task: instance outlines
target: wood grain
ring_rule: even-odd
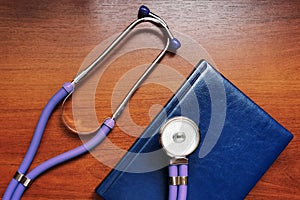
[[[300,4],[298,0],[290,1],[279,0],[271,1],[245,1],[241,0],[223,1],[186,1],[176,2],[169,0],[158,1],[150,0],[144,3],[167,21],[171,29],[188,35],[205,48],[220,71],[259,105],[295,135],[294,139],[254,188],[248,195],[248,200],[265,199],[300,199],[300,124],[299,116],[300,106]],[[9,181],[18,167],[26,151],[41,110],[51,96],[63,82],[73,79],[84,59],[92,49],[107,38],[123,29],[134,19],[141,1],[74,1],[70,0],[56,1],[22,1],[12,0],[0,2],[0,90],[1,94],[0,103],[0,195],[2,196]],[[24,199],[101,199],[92,191],[109,172],[110,168],[89,154],[50,170],[47,174],[41,176],[24,195]],[[158,51],[151,49],[142,49],[121,56],[106,69],[107,76],[102,76],[96,95],[96,109],[100,121],[111,113],[112,92],[116,83],[126,72],[139,64],[139,59],[150,62]],[[79,138],[66,131],[60,120],[58,109],[51,118],[48,125],[33,167],[59,153],[75,147],[81,144]],[[130,103],[129,109],[133,122],[140,126],[147,126],[158,109],[151,110],[153,103],[164,105],[171,96],[173,92],[159,84],[142,86]],[[187,76],[194,67],[178,56],[166,56],[162,62],[180,72],[183,76]],[[108,138],[115,144],[126,151],[136,138],[125,133],[118,126]],[[193,55],[198,60],[206,57],[202,55]],[[109,155],[104,154],[102,159],[110,159]]]

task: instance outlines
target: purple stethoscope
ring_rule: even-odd
[[[77,75],[72,82],[65,83],[59,91],[54,94],[42,111],[29,147],[25,156],[21,164],[7,188],[3,196],[3,200],[15,200],[20,199],[25,191],[37,177],[49,169],[60,164],[86,153],[95,147],[103,141],[109,132],[113,129],[115,122],[122,113],[134,93],[153,70],[157,64],[168,51],[175,52],[181,45],[179,41],[173,36],[165,22],[158,16],[154,14],[145,6],[141,6],[138,13],[138,18],[133,22],[105,49],[103,53],[86,68]],[[80,146],[47,160],[33,169],[29,172],[27,172],[36,154],[42,138],[47,123],[55,107],[61,102],[66,100],[74,91],[77,85],[111,52],[113,48],[117,46],[128,34],[135,26],[144,22],[149,22],[161,27],[167,39],[164,48],[133,86],[119,105],[110,118],[107,118],[97,130],[92,139]],[[178,131],[174,134],[177,136],[172,136],[175,145],[173,146],[168,143],[169,138],[164,136],[168,134],[169,126],[173,124],[179,123],[177,117],[163,126],[161,130],[161,143],[164,147],[167,153],[172,157],[170,168],[170,199],[176,199],[177,193],[177,186],[179,185],[179,196],[186,195],[187,185],[187,159],[184,157],[192,152],[184,147],[182,151],[177,152],[176,148],[181,147],[182,144],[186,144],[189,139],[189,131]],[[181,116],[181,124],[189,124],[196,129],[197,126],[193,125],[192,121]],[[189,127],[187,125],[182,127]],[[179,166],[179,173],[177,168]],[[71,128],[66,124],[69,129]]]

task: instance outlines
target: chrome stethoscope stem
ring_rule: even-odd
[[[132,87],[130,90],[121,102],[117,108],[112,115],[112,119],[117,120],[120,115],[121,115],[125,108],[132,96],[135,92],[145,80],[156,66],[156,65],[161,59],[164,55],[168,49],[169,43],[170,45],[170,40],[168,39],[165,47],[152,63],[140,77]]]
[[[165,45],[163,49],[159,54],[152,62],[131,88],[127,94],[120,103],[116,109],[113,113],[111,117],[113,120],[117,120],[124,110],[132,96],[145,80],[157,65],[157,64],[163,57],[168,51],[175,52],[181,45],[179,41],[175,38],[169,29],[165,21],[158,16],[150,12],[148,8],[144,6],[141,6],[138,13],[138,18],[133,22],[113,41],[91,64],[82,71],[73,79],[72,83],[73,89],[78,84],[102,61],[137,25],[144,22],[149,22],[158,26],[162,27],[163,34],[166,36],[166,41]],[[78,134],[80,133],[77,130],[72,128],[66,121],[62,115],[63,122],[68,129]],[[67,99],[72,95],[73,90],[64,100],[62,106],[62,110]]]
[[[174,38],[165,22],[161,19],[156,16],[155,18],[153,17],[148,17],[140,18],[136,20],[127,27],[111,44],[111,45],[106,48],[101,55],[100,55],[85,69],[76,76],[72,82],[73,84],[77,84],[90,72],[110,53],[130,32],[130,31],[134,29],[134,27],[143,22],[151,22],[156,24],[160,24],[163,27],[167,34],[169,38],[173,39]]]
[[[100,55],[85,69],[76,76],[72,82],[74,86],[77,84],[93,70],[112,50],[127,36],[134,27],[143,22],[150,22],[162,26],[164,32],[167,36],[167,40],[164,48],[151,64],[135,83],[127,94],[116,109],[112,115],[112,119],[116,120],[122,113],[132,96],[135,92],[141,85],[153,70],[168,50],[175,50],[180,47],[180,43],[173,35],[169,29],[165,21],[158,16],[150,12],[148,12],[146,17],[140,17],[128,26],[111,44],[111,45],[106,48],[101,55]]]

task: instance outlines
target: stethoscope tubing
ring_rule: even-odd
[[[57,92],[56,92],[48,102],[43,110],[38,122],[33,136],[30,145],[22,162],[18,170],[19,173],[24,174],[26,173],[30,166],[36,154],[42,138],[45,128],[50,117],[53,111],[59,102],[60,102],[68,95],[68,91],[63,87]],[[14,192],[19,183],[18,181],[13,178],[4,194],[3,199],[3,200],[7,200],[11,199],[12,195]]]
[[[187,184],[174,185],[170,184],[169,187],[169,193],[168,200],[186,200],[187,198]],[[183,164],[179,165],[169,165],[168,170],[169,168],[169,177],[188,177],[188,165],[186,164]]]
[[[169,188],[169,200],[177,200],[178,186],[176,185],[171,185],[170,183]],[[178,175],[178,169],[177,165],[169,165],[169,177],[177,177]]]
[[[113,129],[115,123],[113,119],[109,118],[107,118],[103,123],[101,127],[93,138],[84,144],[74,149],[68,151],[50,159],[44,162],[35,168],[30,172],[26,175],[29,179],[33,180],[43,173],[49,169],[62,163],[72,159],[88,152],[91,150],[104,140],[109,132]],[[23,184],[18,184],[17,188],[12,197],[12,199],[20,199],[26,188]]]
[[[46,161],[39,165],[28,173],[26,177],[32,181],[44,172],[51,168],[81,155],[88,152],[104,140],[107,135],[113,128],[115,124],[114,120],[110,118],[107,118],[97,132],[94,137],[84,144],[74,149],[68,151],[52,158]],[[31,144],[23,160],[18,172],[22,174],[25,174],[30,166],[35,156],[45,129],[46,125],[51,114],[54,109],[58,103],[68,95],[68,91],[63,87],[51,98],[45,107],[38,122]],[[10,183],[3,197],[3,200],[16,199],[20,199],[26,188],[25,186],[13,178]]]
[[[178,196],[178,200],[186,200],[187,198],[187,184],[185,185],[180,185],[179,187]],[[183,165],[179,165],[179,176],[182,177],[188,177],[188,165],[186,164],[181,164]]]

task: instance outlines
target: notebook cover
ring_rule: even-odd
[[[293,137],[290,133],[211,66],[205,61],[201,61],[190,76],[157,116],[146,129],[118,164],[96,189],[97,194],[108,200],[119,200],[123,199],[138,200],[165,200],[168,196],[168,175],[167,166],[169,159],[161,149],[158,138],[159,129],[167,119],[177,116],[186,116],[198,123],[201,133],[201,143],[195,152],[189,156],[189,170],[188,199],[218,199],[227,200],[243,199],[254,186],[287,145]]]

